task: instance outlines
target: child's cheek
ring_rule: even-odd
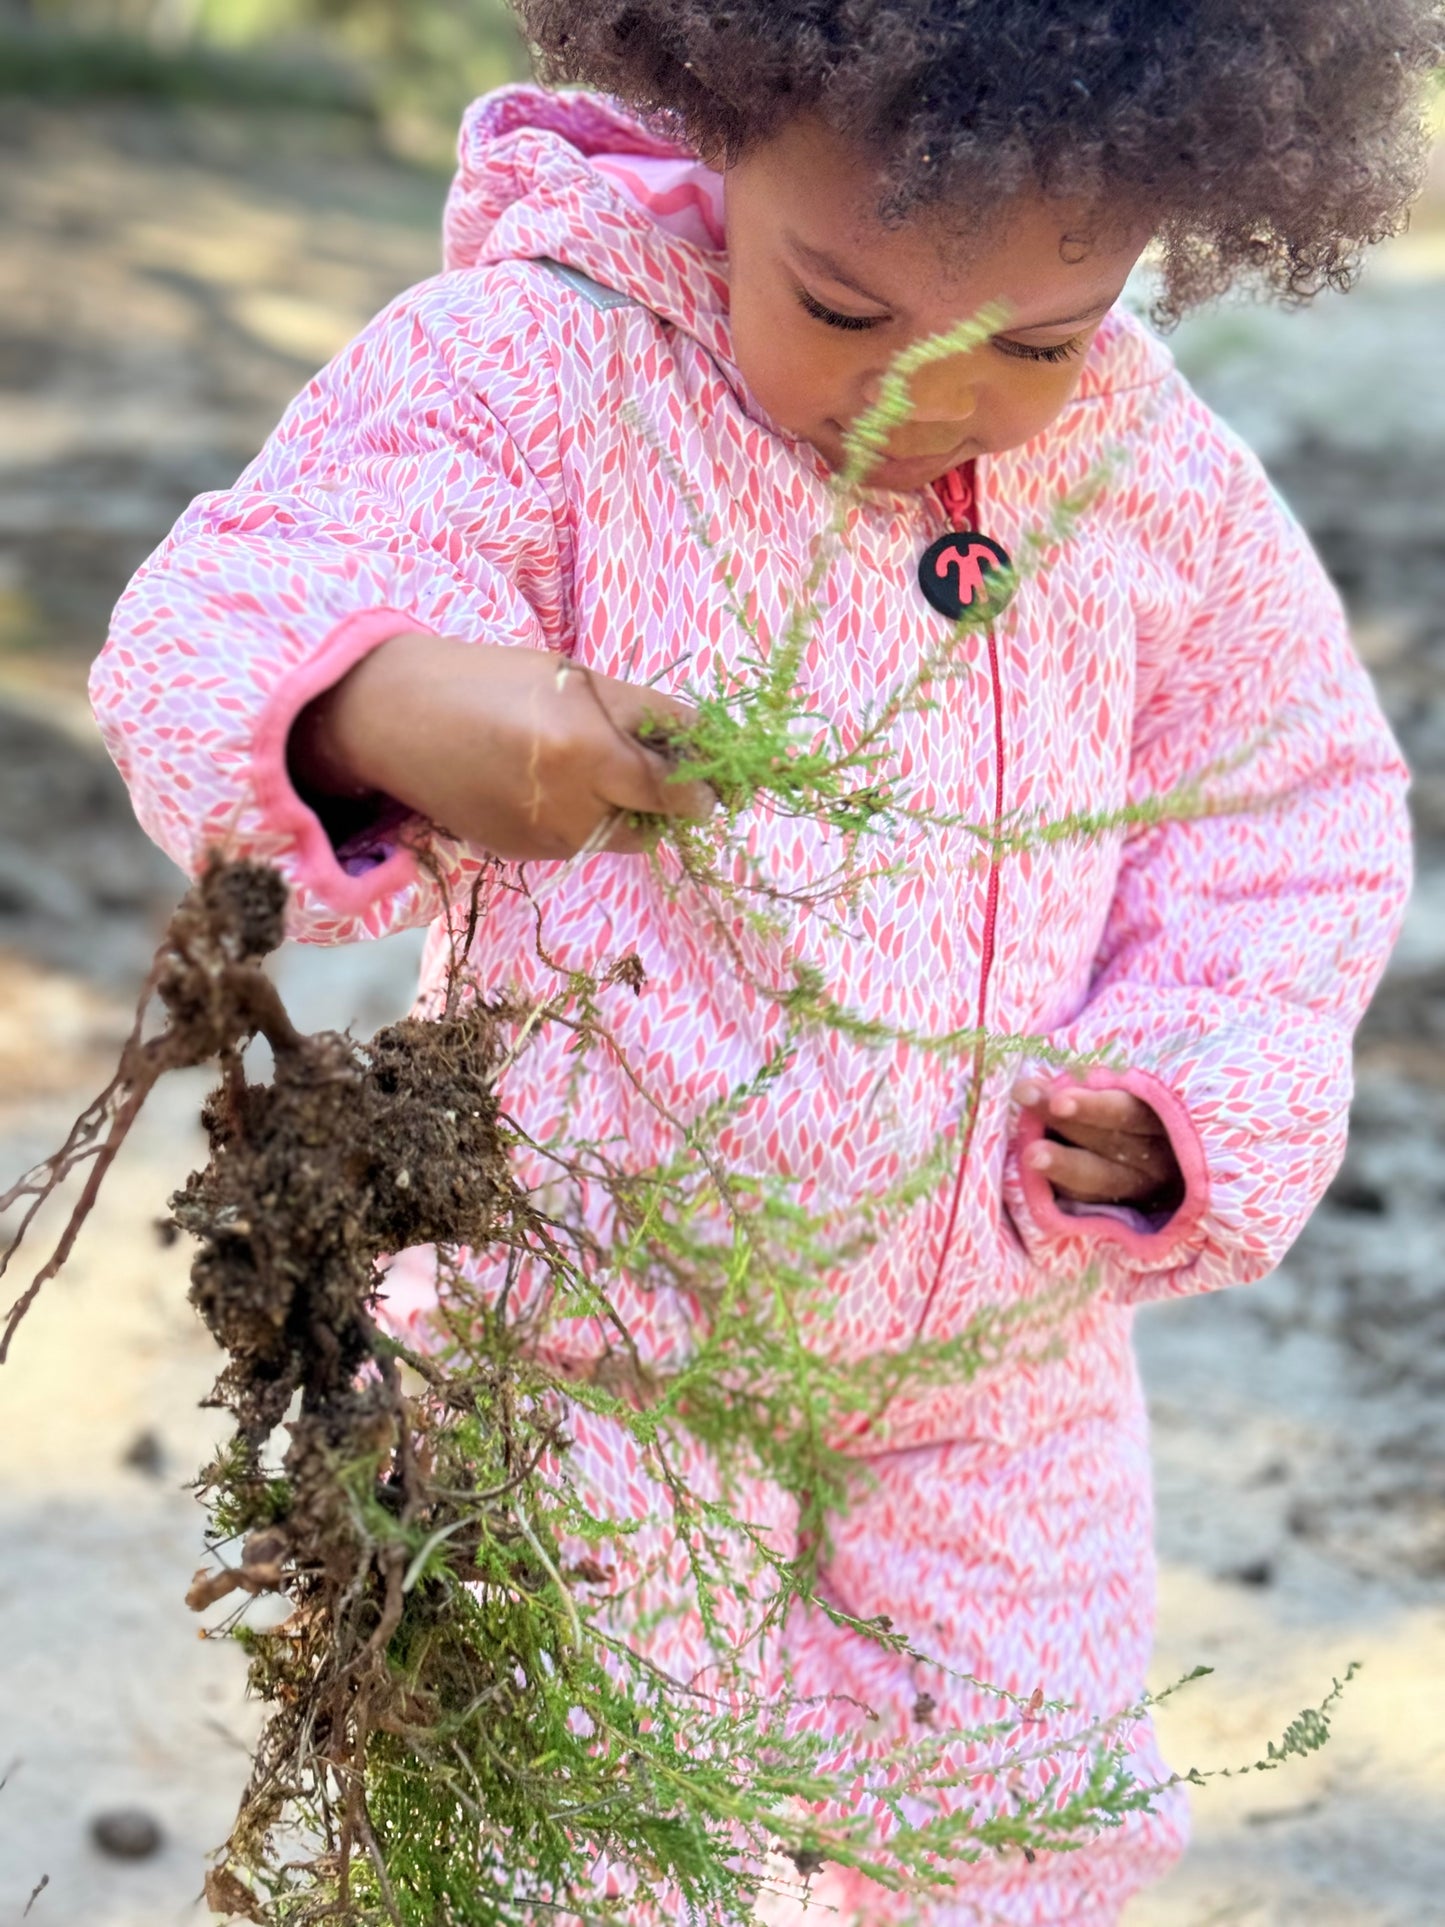
[[[991,370],[988,386],[980,398],[980,439],[990,452],[996,453],[1022,446],[1047,430],[1073,399],[1082,377],[1088,353],[1087,345],[1066,362],[1054,363],[1019,360],[988,350],[998,370]]]

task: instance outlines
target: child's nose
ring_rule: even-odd
[[[949,362],[933,364],[916,371],[909,383],[910,410],[909,425],[921,436],[925,429],[935,431],[939,442],[957,442],[959,429],[974,417],[978,409],[978,373],[965,358],[952,358]],[[860,412],[874,406],[880,397],[885,371],[879,371],[866,378]]]

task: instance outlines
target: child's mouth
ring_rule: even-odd
[[[867,472],[865,480],[906,483],[932,480],[965,460],[973,448],[972,439],[966,437],[952,448],[928,455],[913,455],[905,457],[883,456],[876,460]],[[841,438],[844,431],[836,421],[830,420],[827,426]]]

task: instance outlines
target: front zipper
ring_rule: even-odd
[[[983,1034],[995,947],[1000,885],[999,837],[1003,823],[1005,784],[1005,754],[1002,692],[997,639],[993,622],[986,629],[994,724],[995,776],[993,839],[987,878],[983,940],[978,982],[975,1027],[980,1034],[973,1055],[974,1101],[964,1130],[946,1227],[934,1276],[920,1318],[917,1335],[921,1340],[942,1282],[957,1223],[967,1166],[982,1104],[982,1081],[985,1051]],[[969,461],[962,471],[953,471],[944,481],[953,481],[955,474],[963,486],[947,492],[935,485],[956,530],[966,525],[964,517],[971,517],[976,528],[981,520],[976,461]]]

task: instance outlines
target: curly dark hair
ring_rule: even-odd
[[[614,95],[651,127],[728,167],[800,112],[813,112],[876,161],[881,179],[877,219],[889,228],[922,211],[985,214],[1025,185],[1095,205],[1100,222],[1141,215],[1155,223],[1164,274],[1156,318],[1168,326],[1187,309],[1245,280],[1292,306],[1354,281],[1364,247],[1400,230],[1421,179],[1426,148],[1422,109],[1426,74],[1445,57],[1445,0],[511,0],[544,83],[578,82]]]

